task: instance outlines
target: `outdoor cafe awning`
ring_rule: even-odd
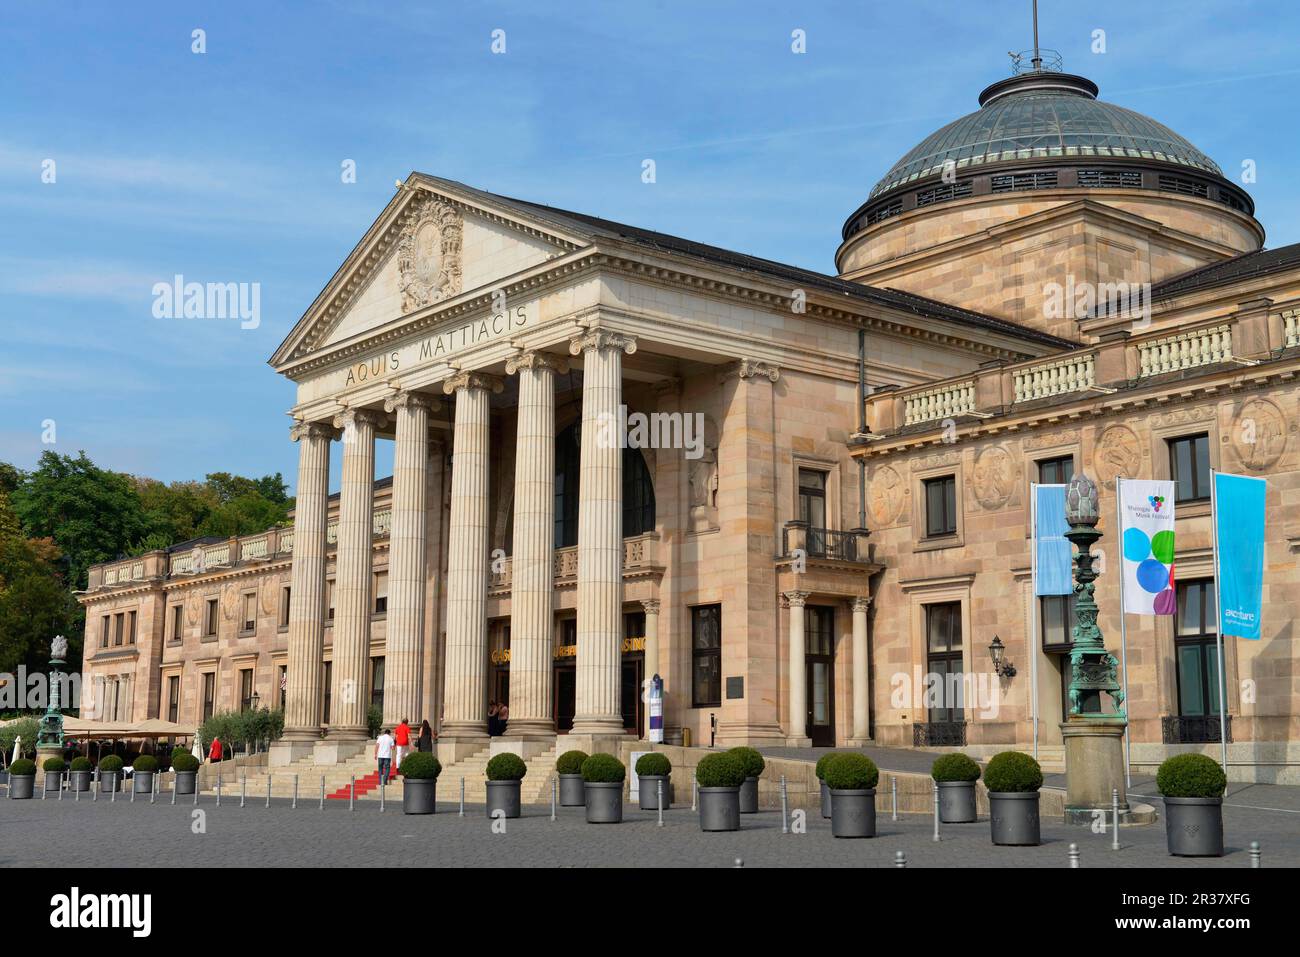
[[[119,722],[100,722],[72,717],[64,717],[64,738],[100,738],[111,739],[132,738],[191,737],[196,729],[158,719],[148,719],[133,723]]]

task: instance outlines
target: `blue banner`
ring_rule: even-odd
[[[1036,551],[1035,582],[1035,596],[1067,595],[1073,593],[1072,568],[1072,546],[1065,536],[1069,527],[1065,517],[1066,485],[1035,485],[1035,514],[1034,547]]]
[[[1261,637],[1262,596],[1264,561],[1266,482],[1262,479],[1215,472],[1214,479],[1215,516],[1218,555],[1219,625],[1221,634],[1256,640]]]

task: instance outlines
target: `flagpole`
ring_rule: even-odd
[[[1219,710],[1222,764],[1225,776],[1228,772],[1228,751],[1226,733],[1226,690],[1224,670],[1224,658],[1223,637],[1221,624],[1219,554],[1217,516],[1217,470],[1211,468],[1211,522],[1212,528],[1215,604],[1215,616],[1216,644],[1219,693]]]
[[[1038,629],[1038,610],[1039,603],[1036,590],[1038,530],[1037,525],[1037,493],[1038,483],[1031,483],[1031,601],[1030,605],[1031,619],[1031,642],[1030,646],[1031,664],[1031,717],[1033,737],[1033,757],[1037,762],[1039,753],[1038,659],[1039,648]]]
[[[1117,523],[1115,532],[1117,539],[1118,570],[1120,585],[1121,659],[1122,680],[1126,718],[1131,718],[1131,704],[1129,700],[1126,646],[1127,648],[1126,625],[1127,616],[1124,603],[1124,579],[1122,492],[1123,477],[1116,476]],[[1132,789],[1131,772],[1131,720],[1126,720],[1124,738],[1126,791]]]

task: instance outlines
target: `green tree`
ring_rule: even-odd
[[[48,539],[27,540],[5,493],[0,492],[0,671],[13,672],[23,663],[31,670],[43,670],[48,660],[50,643],[56,635],[62,634],[69,639],[69,661],[80,661],[82,612],[59,572],[57,547]]]

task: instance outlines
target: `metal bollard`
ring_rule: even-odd
[[[171,799],[170,803],[174,806],[176,802],[176,795],[177,789],[176,785],[175,776],[174,777],[173,784],[173,788],[171,794]],[[195,790],[198,791],[197,780]]]
[[[891,775],[892,810],[891,815],[891,820],[896,822],[898,819],[898,801],[897,778]]]
[[[160,781],[159,780],[161,772],[155,772],[151,778],[151,784],[150,803],[151,805],[156,803],[156,798]]]
[[[657,827],[663,827],[664,791],[664,783],[662,779],[657,782],[657,794],[658,814]]]
[[[268,773],[267,778],[266,807],[269,809],[271,805],[272,775]]]
[[[556,819],[557,798],[558,776],[552,776],[551,801],[551,814],[550,818],[553,823]]]
[[[693,777],[692,784],[692,804],[691,809],[694,813],[697,809],[698,781]]]
[[[240,806],[243,809],[246,805],[247,779],[246,775],[241,777]]]
[[[355,803],[355,775],[350,775],[349,802],[349,811],[353,811]]]
[[[64,777],[62,773],[60,773],[59,789],[58,794],[58,799],[60,802],[63,798],[64,784]]]
[[[459,817],[464,818],[465,791],[465,781],[463,775],[460,780],[460,790]]]
[[[296,772],[293,776],[293,793],[291,809],[296,809],[298,797],[298,790],[299,780],[298,775]]]
[[[907,868],[907,858],[903,851],[897,851],[894,860],[894,866],[897,868]]]
[[[41,800],[45,800],[47,797],[47,789],[42,780],[42,785],[41,790],[42,796]]]
[[[130,794],[129,803],[134,803],[135,787],[135,781],[133,776],[132,779],[132,784],[130,790]],[[123,777],[123,782],[125,779]]]
[[[1252,841],[1249,848],[1250,866],[1253,870],[1261,867],[1261,846],[1259,841]]]
[[[386,780],[381,777],[380,784],[380,789],[381,793],[380,798],[380,813],[384,813],[385,809],[385,802]]]
[[[201,787],[199,783],[199,777],[196,773],[193,797],[193,805],[197,806],[198,804]]]
[[[1071,843],[1068,849],[1069,863],[1069,867],[1075,869],[1080,868],[1080,852],[1076,843]]]
[[[1119,805],[1118,792],[1118,788],[1112,788],[1112,808],[1113,830],[1111,850],[1116,851],[1120,850],[1120,840],[1119,836],[1120,832]]]
[[[110,803],[115,803],[115,797],[123,779],[122,777],[118,777],[116,781],[116,785],[110,792]]]
[[[734,861],[734,868],[744,868],[744,863],[742,858],[737,857]]]
[[[97,802],[97,798],[100,788],[99,780],[100,774],[99,769],[96,767],[92,780],[92,803]]]
[[[788,817],[788,797],[787,784],[785,775],[781,775],[780,780],[782,827],[781,833],[785,834],[789,833]]]
[[[939,796],[937,782],[932,782],[933,802],[933,842],[938,842],[941,840],[940,833]]]
[[[323,811],[325,796],[325,779],[323,775],[321,776],[320,791],[320,803],[319,810]]]
[[[79,803],[80,790],[76,790],[74,793],[74,803]]]
[[[216,796],[216,807],[221,807],[222,789],[222,785],[223,781],[221,772],[219,768],[217,777]]]

